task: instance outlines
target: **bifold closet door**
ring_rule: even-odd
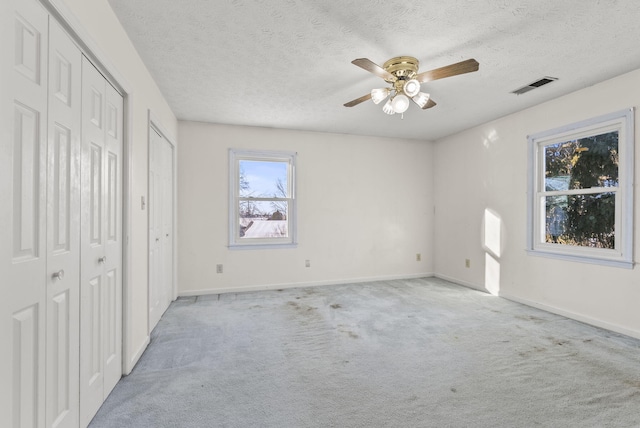
[[[15,427],[85,427],[121,376],[122,196],[122,98],[81,54],[79,49],[37,0],[0,0],[0,202],[0,273],[4,293],[0,303],[0,402],[1,425]],[[102,129],[102,136],[83,145],[82,127]],[[92,83],[83,89],[83,74]],[[94,404],[81,412],[81,404]],[[96,384],[96,401],[90,393]]]
[[[173,299],[173,220],[174,200],[173,196],[174,178],[174,155],[173,146],[152,125],[149,129],[150,134],[149,155],[149,312],[149,327],[152,331]]]
[[[88,424],[121,376],[122,370],[121,346],[122,342],[122,186],[122,139],[123,99],[88,60],[83,57],[82,72],[82,111],[81,202],[81,216],[80,347],[80,418],[82,427]]]
[[[45,422],[45,350],[46,296],[45,283],[48,275],[46,264],[47,248],[46,244],[47,76],[48,16],[43,7],[35,1],[17,0],[1,0],[0,5],[0,222],[0,273],[3,293],[0,303],[0,396],[0,425],[14,427],[43,427]]]
[[[47,256],[46,303],[46,427],[67,428],[77,427],[79,422],[79,334],[80,216],[80,159],[81,137],[81,52],[55,20],[50,17],[49,34],[48,136],[47,201]]]

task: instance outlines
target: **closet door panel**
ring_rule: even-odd
[[[47,341],[46,390],[47,400],[46,411],[47,427],[73,427],[78,425],[79,397],[79,276],[80,254],[79,242],[80,234],[80,168],[81,94],[81,53],[55,20],[50,19],[49,42],[48,170],[47,179],[47,271],[53,273],[48,277],[47,290]]]
[[[162,246],[163,263],[162,274],[165,279],[162,296],[163,313],[167,310],[173,298],[174,270],[173,238],[174,234],[173,226],[174,220],[174,152],[173,147],[167,139],[163,138],[162,177]]]
[[[154,126],[150,126],[149,155],[149,297],[149,329],[153,330],[168,307],[173,297],[173,204],[173,185],[174,181],[173,160],[173,147],[166,138],[157,131]]]
[[[162,268],[162,211],[161,207],[162,195],[161,153],[162,145],[162,137],[153,127],[149,127],[149,133],[150,137],[149,144],[149,186],[148,191],[149,196],[148,211],[149,225],[148,236],[149,240],[148,244],[149,248],[148,260],[149,266],[149,330],[153,330],[159,321],[163,313],[161,301],[162,291],[164,287],[163,283]]]
[[[88,423],[122,376],[122,187],[122,159],[123,99],[90,62],[83,57],[83,85],[81,193],[82,197],[81,259],[80,352],[80,403],[81,425]]]
[[[106,152],[105,165],[105,223],[104,227],[106,260],[104,264],[105,279],[104,300],[104,347],[105,374],[104,395],[105,399],[122,376],[122,252],[123,245],[122,238],[122,187],[123,105],[123,98],[110,84],[105,81],[106,106],[105,123],[105,148]]]
[[[104,264],[107,260],[105,252],[104,211],[105,190],[104,181],[105,136],[104,123],[105,85],[104,78],[84,56],[82,62],[82,105],[81,206],[81,245],[80,306],[80,418],[81,426],[86,426],[96,413],[103,401],[104,395],[103,324]]]
[[[0,2],[0,134],[3,142],[0,151],[0,222],[3,226],[0,230],[0,276],[9,291],[0,301],[0,337],[5,338],[6,346],[0,348],[0,410],[3,422],[12,427],[44,427],[45,345],[45,331],[46,231],[46,182],[47,88],[46,75],[48,32],[47,13],[37,2],[22,0]]]

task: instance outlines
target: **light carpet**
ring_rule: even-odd
[[[92,422],[91,427],[543,427],[640,427],[640,341],[434,278],[427,278],[180,298],[171,305],[152,334],[151,343],[132,373],[120,381]]]

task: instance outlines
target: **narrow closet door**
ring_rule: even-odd
[[[174,160],[173,147],[152,125],[149,129],[150,134],[149,155],[149,327],[152,331],[168,307],[173,298],[173,222],[174,200],[173,196],[174,176],[173,164]]]
[[[148,205],[149,227],[148,235],[149,241],[149,330],[153,330],[162,316],[161,294],[164,287],[163,283],[162,266],[162,211],[161,207],[162,191],[161,159],[162,139],[161,135],[156,131],[154,127],[149,127],[150,140],[149,141],[149,182]]]
[[[105,281],[103,300],[104,368],[105,377],[104,388],[104,400],[122,376],[122,251],[123,247],[122,236],[122,210],[123,190],[122,182],[123,116],[123,97],[105,80],[106,107],[104,184],[105,184],[104,194],[105,220],[104,225],[105,241],[105,255],[106,259],[103,264]]]
[[[80,413],[81,425],[85,426],[92,418],[121,375],[121,346],[122,228],[121,224],[122,214],[122,99],[92,64],[83,56],[82,71],[82,100],[81,216],[80,349]]]
[[[46,272],[46,191],[47,59],[48,31],[47,13],[38,2],[23,0],[2,0],[0,6],[0,225],[0,276],[4,292],[0,302],[0,337],[2,341],[0,348],[0,425],[15,427],[42,427],[45,422],[45,284],[51,272]]]
[[[91,63],[83,57],[82,68],[82,128],[81,183],[81,227],[80,336],[80,414],[81,426],[86,426],[98,410],[103,401],[104,371],[103,348],[103,292],[105,279],[103,266],[106,260],[104,224],[104,176],[105,134],[104,130],[105,88],[104,79]]]
[[[46,368],[46,427],[77,427],[79,422],[79,333],[80,203],[80,175],[81,83],[81,52],[54,19],[50,19],[49,46],[48,172],[47,177],[47,271],[53,273],[47,277],[46,291],[47,295],[46,312],[47,325]]]
[[[162,235],[162,274],[165,279],[164,284],[164,288],[161,293],[162,313],[167,310],[174,296],[174,221],[174,182],[175,178],[174,165],[174,147],[166,138],[162,138],[162,172]]]

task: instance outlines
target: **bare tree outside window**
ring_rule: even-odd
[[[276,238],[286,238],[288,234],[289,194],[288,177],[288,163],[279,161],[255,160],[240,160],[239,165],[238,189],[240,194],[238,199],[239,225],[240,238],[247,239]]]

